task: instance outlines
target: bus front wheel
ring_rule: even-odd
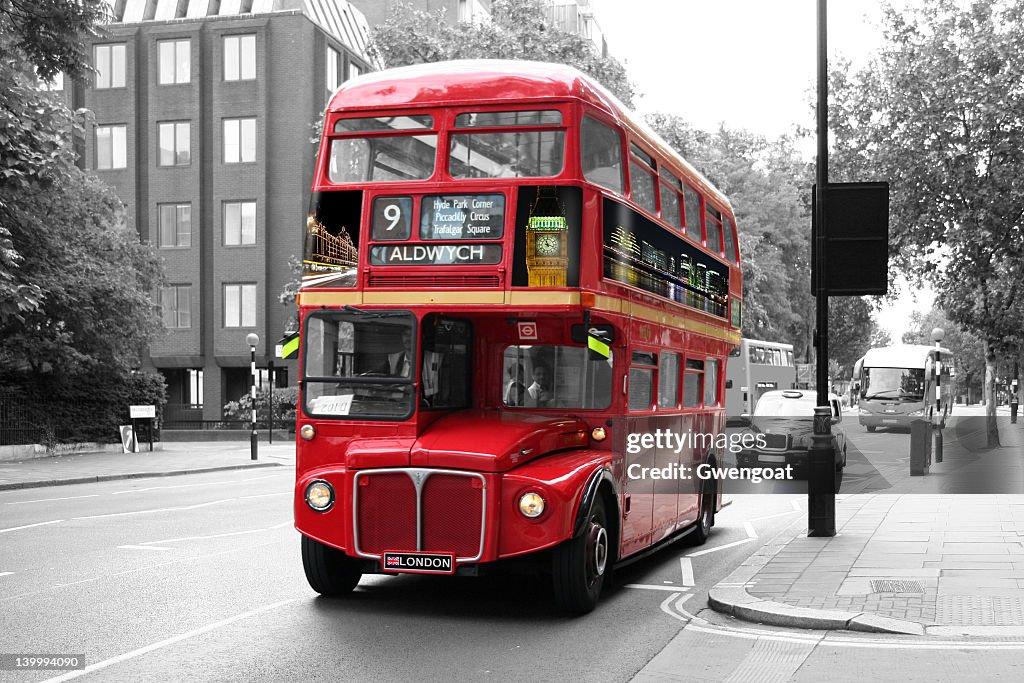
[[[357,561],[338,550],[302,535],[301,540],[302,561],[308,583],[313,590],[325,596],[334,597],[345,595],[352,592],[361,579],[362,574]]]
[[[876,427],[872,425],[869,425],[865,427],[869,433],[871,433],[875,432],[876,428]]]
[[[597,604],[612,558],[611,540],[608,529],[607,518],[603,499],[599,494],[594,501],[583,531],[580,535],[565,542],[555,548],[552,560],[552,576],[555,599],[558,605],[567,611],[579,614],[589,613]]]

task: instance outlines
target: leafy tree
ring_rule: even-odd
[[[55,96],[38,88],[38,77],[47,78],[62,70],[73,76],[87,71],[84,39],[106,12],[104,0],[0,0],[0,131],[0,311],[0,370],[83,372],[99,366],[123,372],[138,364],[141,351],[159,328],[159,315],[150,297],[163,276],[151,246],[142,244],[127,222],[124,206],[111,190],[76,166],[72,138],[82,133],[80,117],[71,114]]]
[[[677,116],[660,113],[647,116],[647,123],[667,142],[730,198],[736,213],[744,281],[744,336],[793,344],[798,357],[810,358],[810,337],[813,326],[813,302],[809,287],[809,243],[810,221],[806,199],[810,169],[795,150],[789,137],[772,140],[747,132],[722,128],[712,133],[696,129]]]
[[[457,59],[501,59],[545,61],[572,65],[596,79],[627,105],[631,105],[634,91],[624,68],[616,59],[598,55],[589,39],[552,27],[545,16],[547,3],[542,0],[493,0],[490,22],[450,24],[442,12],[432,13],[414,10],[408,5],[398,4],[383,25],[376,27],[371,36],[370,49],[388,68]]]
[[[835,101],[831,116],[835,153],[832,167],[851,178],[882,177],[891,181],[890,234],[892,263],[921,279],[929,280],[939,293],[938,302],[951,318],[985,343],[989,446],[999,445],[993,393],[997,355],[1020,352],[1022,345],[1024,262],[1024,145],[1024,8],[1021,0],[976,0],[966,7],[955,0],[937,0],[916,8],[884,8],[885,45],[869,67],[851,75],[847,65],[839,65],[830,76]]]
[[[872,339],[878,328],[871,305],[863,297],[831,297],[829,301],[829,360],[837,362],[848,375],[854,364],[872,345]]]
[[[902,339],[903,343],[933,345],[932,332],[936,327],[944,330],[942,346],[950,350],[954,357],[957,387],[957,393],[980,394],[985,373],[985,346],[982,340],[953,321],[939,308],[933,308],[925,314],[916,311],[911,314],[910,327],[904,334]]]

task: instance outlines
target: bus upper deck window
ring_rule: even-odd
[[[499,130],[495,131],[467,130],[452,133],[449,152],[449,171],[454,178],[493,178],[552,177],[560,174],[564,166],[565,144],[565,130],[553,128],[549,130]],[[455,120],[455,129],[476,129],[522,127],[550,127],[562,125],[562,113],[556,110],[523,110],[519,111],[470,112],[458,114]]]
[[[333,133],[347,135],[331,141],[328,175],[331,182],[339,184],[345,183],[423,180],[433,175],[437,148],[437,135],[429,131],[433,126],[433,117],[424,115],[346,118],[335,121]],[[393,131],[406,134],[384,135],[351,135],[355,133],[388,133]]]
[[[581,123],[581,164],[585,179],[621,194],[623,190],[623,169],[621,136],[616,130],[586,115]]]

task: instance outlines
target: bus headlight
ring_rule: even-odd
[[[531,491],[522,495],[519,500],[519,510],[526,518],[534,519],[543,514],[545,507],[545,501],[540,494]]]
[[[305,499],[310,508],[319,512],[324,512],[328,510],[333,506],[334,500],[334,490],[328,482],[321,480],[315,480],[308,485],[305,492]]]
[[[315,429],[312,425],[308,424],[304,424],[300,429],[300,435],[302,439],[309,441],[314,438],[316,433]]]
[[[925,410],[920,410],[909,412],[908,415],[913,416],[921,416],[925,415]]]

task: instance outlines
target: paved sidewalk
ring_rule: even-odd
[[[0,490],[39,487],[133,478],[152,477],[257,467],[294,466],[295,446],[293,440],[273,443],[259,442],[256,461],[251,460],[250,442],[199,442],[163,443],[161,449],[128,454],[107,452],[78,454],[29,459],[13,462],[0,462]]]
[[[905,493],[844,495],[837,498],[837,536],[830,538],[807,538],[805,517],[800,518],[710,591],[709,603],[715,609],[748,621],[793,627],[952,636],[1024,636],[1024,496],[999,494],[935,495]],[[1002,448],[988,452],[987,457],[1024,459],[1024,424],[1001,430]]]

